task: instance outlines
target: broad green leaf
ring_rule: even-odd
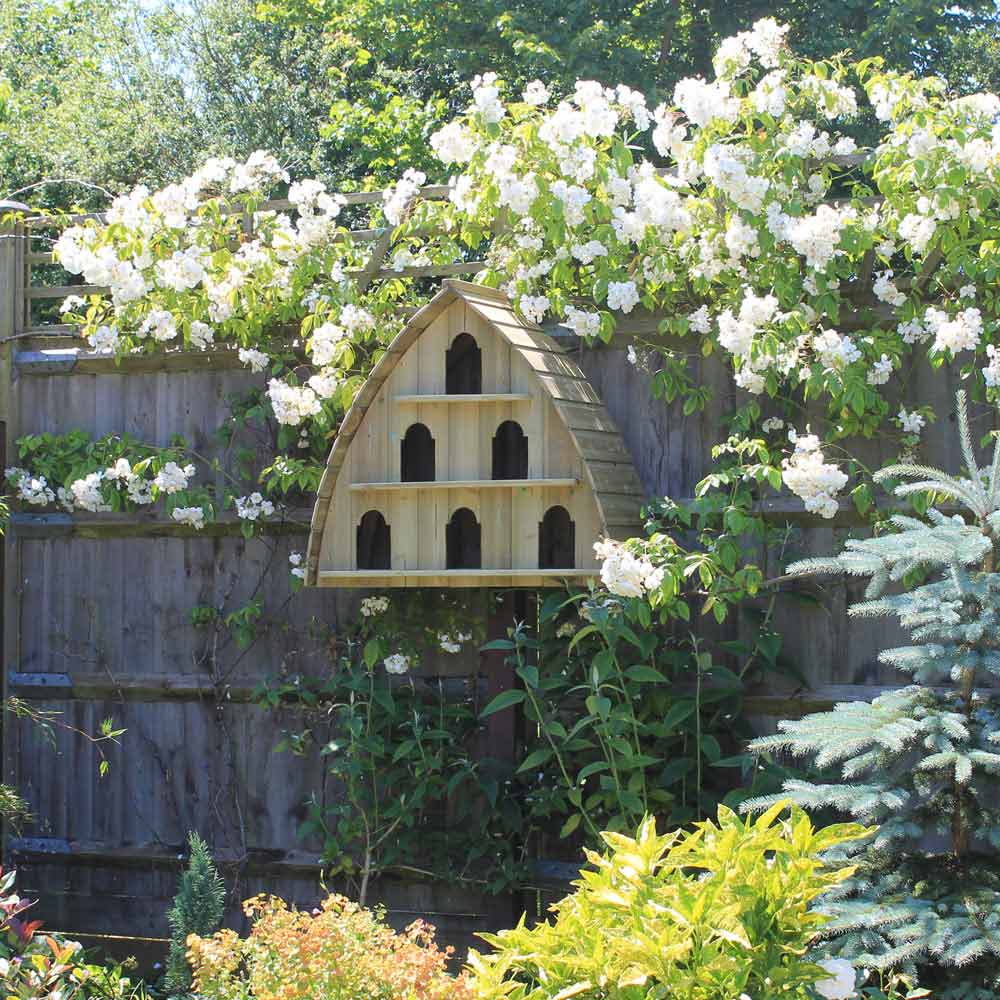
[[[561,829],[559,834],[560,838],[565,838],[572,834],[580,825],[583,816],[579,813],[574,813],[566,820]]]
[[[530,753],[517,769],[517,773],[528,771],[535,769],[546,763],[552,756],[552,751],[548,748],[543,748]]]
[[[696,705],[693,700],[686,699],[674,703],[668,710],[664,716],[662,722],[663,726],[668,730],[675,728],[692,715],[695,711]]]
[[[480,718],[486,717],[495,713],[519,704],[525,700],[526,696],[524,691],[520,689],[512,689],[501,693],[491,700],[481,713]]]
[[[655,669],[646,665],[633,665],[626,669],[625,674],[628,678],[641,682],[664,683],[668,683],[667,678],[661,673]]]

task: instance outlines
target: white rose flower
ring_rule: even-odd
[[[942,309],[931,306],[926,309],[924,317],[924,325],[935,337],[932,350],[936,352],[948,350],[955,354],[965,350],[974,350],[979,344],[983,331],[983,319],[979,308],[969,307],[952,317]]]
[[[138,505],[145,505],[153,502],[152,489],[152,483],[137,475],[131,475],[126,482],[126,494],[128,499],[132,502]]]
[[[893,362],[886,354],[882,354],[880,359],[874,362],[867,375],[867,381],[869,385],[877,386],[885,384],[889,379],[893,370]]]
[[[990,388],[995,388],[1000,386],[1000,352],[997,351],[994,345],[988,344],[986,350],[989,361],[988,366],[981,368],[985,383]]]
[[[495,124],[502,120],[506,112],[500,99],[496,73],[489,72],[478,76],[472,80],[473,104],[469,110],[480,114],[486,124]]]
[[[426,175],[422,172],[409,168],[392,188],[387,189],[383,194],[383,208],[387,221],[393,226],[397,226],[402,222],[405,211],[426,181]]]
[[[703,334],[707,334],[711,332],[711,316],[707,305],[703,305],[688,315],[687,318],[692,331]]]
[[[547,311],[550,307],[550,300],[545,296],[534,296],[522,295],[518,302],[518,307],[521,312],[527,321],[536,324],[541,323]]]
[[[375,597],[366,597],[361,601],[360,612],[363,617],[373,617],[385,613],[389,607],[389,598],[382,596]]]
[[[827,959],[816,963],[831,974],[830,978],[819,981],[815,985],[816,992],[826,1000],[847,1000],[855,995],[856,974],[853,964],[843,959]]]
[[[438,644],[442,651],[452,654],[460,652],[462,648],[462,644],[460,635],[453,635],[449,633],[439,632],[437,635]]]
[[[191,346],[203,350],[208,348],[214,344],[214,332],[211,326],[201,321],[193,321],[190,326],[189,335]]]
[[[897,416],[897,419],[901,428],[905,433],[919,436],[926,422],[924,417],[918,412],[907,412],[906,408],[901,408]]]
[[[835,465],[824,462],[818,439],[814,434],[798,435],[791,429],[788,439],[796,445],[793,455],[783,461],[782,479],[789,490],[803,500],[806,510],[828,519],[836,515],[838,508],[836,495],[846,484],[849,478]]]
[[[153,483],[162,493],[171,494],[187,489],[188,481],[195,475],[195,467],[191,464],[182,468],[176,463],[171,461],[166,463],[153,479]]]
[[[321,412],[322,404],[314,389],[308,386],[294,386],[277,379],[270,379],[268,386],[268,395],[277,420],[284,425],[297,426],[305,419]]]
[[[395,675],[401,675],[408,672],[411,665],[411,661],[409,657],[401,653],[396,653],[390,655],[383,660],[383,664],[387,672]]]
[[[34,477],[25,469],[15,467],[6,469],[5,474],[8,481],[16,487],[18,498],[32,505],[43,506],[55,500],[55,495],[49,486],[45,477],[41,476]],[[60,487],[60,498],[62,498],[64,490]]]
[[[120,339],[116,329],[106,325],[101,325],[92,333],[88,335],[87,340],[88,344],[95,352],[105,354],[117,353],[120,343]]]
[[[599,312],[590,312],[579,310],[572,306],[567,306],[565,319],[562,325],[573,331],[579,337],[593,337],[599,334],[601,318]]]
[[[141,332],[151,334],[155,340],[162,342],[174,339],[178,333],[174,318],[170,312],[163,310],[151,310],[140,328]]]
[[[238,351],[239,360],[245,365],[249,366],[254,373],[259,373],[264,371],[270,363],[270,357],[265,353],[255,349],[240,348]]]
[[[91,473],[86,476],[71,483],[69,489],[72,494],[75,505],[83,509],[93,512],[105,512],[111,510],[111,506],[104,501],[100,488],[104,478],[104,471]]]
[[[708,83],[699,78],[686,78],[678,81],[674,91],[674,104],[682,110],[692,124],[703,127],[715,119],[730,122],[735,121],[739,113],[740,101],[732,96],[728,82],[723,80]]]
[[[459,122],[451,122],[430,136],[430,145],[437,156],[444,164],[461,163],[467,163],[476,152],[478,144],[475,134]]]
[[[234,499],[237,514],[240,519],[251,521],[255,521],[262,517],[271,516],[274,512],[274,504],[267,500],[259,492],[255,492],[250,495]]]
[[[861,358],[861,352],[850,337],[840,334],[836,331],[823,329],[820,333],[812,338],[812,346],[818,358],[825,368],[835,370],[840,370]]]
[[[639,303],[639,295],[635,281],[627,281],[623,282],[609,282],[607,296],[607,304],[610,309],[628,313]]]
[[[59,308],[60,314],[65,314],[73,311],[86,305],[86,301],[83,297],[76,295],[68,295],[62,302]]]
[[[104,474],[106,479],[128,481],[133,475],[131,464],[125,457],[118,459],[113,466],[107,468]]]
[[[200,507],[192,506],[190,507],[176,507],[172,512],[172,518],[179,523],[191,526],[198,530],[204,529],[205,519],[204,510]]]
[[[609,539],[605,539],[594,543],[594,552],[602,562],[601,575],[602,583],[612,594],[623,597],[635,598],[642,597],[646,591],[657,589],[662,584],[664,573],[662,569],[655,567],[647,557],[634,555],[619,542]]]

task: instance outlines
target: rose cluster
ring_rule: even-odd
[[[601,574],[601,581],[610,593],[620,597],[639,598],[650,592],[656,591],[663,583],[664,573],[663,569],[655,566],[647,556],[635,554],[622,544],[610,539],[602,539],[594,544],[594,550],[598,558],[602,561]]]
[[[846,485],[848,477],[836,465],[825,462],[818,438],[813,434],[798,435],[793,429],[789,434],[789,439],[794,445],[794,453],[783,462],[782,478],[786,486],[797,496],[803,500],[806,510],[827,518],[834,517],[838,509],[837,494]]]

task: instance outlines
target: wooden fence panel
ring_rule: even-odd
[[[4,691],[57,714],[59,723],[93,734],[107,717],[127,730],[119,747],[105,746],[110,770],[100,779],[97,748],[56,726],[51,742],[35,724],[9,720],[4,732],[4,775],[31,803],[38,821],[7,845],[21,871],[20,890],[41,895],[40,912],[48,925],[75,933],[127,935],[126,951],[163,936],[184,842],[190,829],[205,835],[218,856],[231,891],[228,923],[240,926],[239,900],[266,890],[310,908],[322,897],[321,837],[299,838],[309,795],[329,804],[338,793],[318,753],[299,757],[274,752],[283,729],[300,729],[301,717],[293,709],[265,710],[252,700],[255,686],[278,673],[315,675],[330,667],[323,635],[307,638],[313,624],[332,629],[356,616],[359,594],[326,590],[291,593],[288,555],[305,547],[311,511],[304,508],[266,526],[264,536],[245,541],[231,512],[198,533],[157,513],[101,514],[17,512],[4,541]],[[207,464],[219,459],[224,469],[235,447],[251,449],[263,466],[267,448],[249,431],[227,444],[217,432],[229,416],[228,400],[266,381],[245,371],[233,350],[114,359],[82,350],[67,330],[39,321],[39,293],[26,298],[34,258],[25,258],[27,229],[0,235],[0,411],[8,466],[16,463],[16,440],[24,435],[82,430],[92,437],[123,432],[144,443],[165,445],[181,434],[202,459],[196,481],[224,486],[224,472],[210,472]],[[467,950],[475,932],[509,924],[521,907],[515,895],[491,897],[468,885],[418,884],[385,877],[373,887],[371,902],[384,902],[396,927],[422,915],[437,924],[445,941]],[[257,595],[277,621],[246,651],[191,623],[193,606],[236,608]],[[423,667],[429,675],[462,678],[480,671],[478,652],[460,656],[431,656]],[[454,273],[475,272],[480,264],[452,267]],[[148,959],[163,956],[155,941]]]
[[[692,360],[695,380],[713,390],[705,411],[684,417],[680,400],[670,405],[652,398],[649,391],[650,372],[629,362],[625,349],[581,349],[579,362],[621,430],[647,494],[680,500],[693,498],[697,484],[711,469],[711,447],[723,439],[725,418],[747,397],[734,387],[727,362],[717,356]],[[775,606],[775,624],[784,637],[784,651],[807,678],[810,688],[821,690],[831,685],[883,686],[904,681],[903,677],[877,663],[878,651],[901,640],[905,634],[893,623],[878,619],[848,620],[845,609],[862,597],[863,583],[827,578],[811,588],[821,599],[819,606],[804,603],[791,596],[780,596]],[[892,408],[931,405],[938,419],[924,430],[921,455],[951,471],[958,471],[962,460],[956,447],[955,393],[962,384],[954,371],[918,365]],[[841,515],[831,521],[801,515],[801,503],[775,505],[778,512],[797,509],[785,548],[764,553],[765,577],[777,577],[795,559],[836,553],[859,527],[850,501],[843,501]],[[896,459],[898,451],[892,439],[850,440],[849,451],[872,470]],[[985,408],[975,414],[975,431],[982,435],[996,426],[996,411]],[[703,622],[698,630],[730,638],[740,630],[736,621],[718,631],[713,622]],[[764,693],[776,696],[802,686],[791,683]],[[764,724],[769,729],[776,721],[770,716]]]
[[[230,515],[198,534],[155,515],[17,514],[4,542],[3,632],[4,692],[63,713],[63,721],[91,732],[109,715],[128,730],[121,747],[109,750],[110,773],[100,780],[95,749],[60,731],[53,749],[30,724],[8,723],[4,736],[4,775],[28,797],[40,821],[17,842],[25,895],[40,891],[46,921],[69,931],[159,937],[166,932],[165,912],[174,890],[179,851],[189,829],[207,836],[223,860],[236,899],[267,889],[309,906],[319,897],[318,841],[298,840],[306,795],[335,796],[320,760],[273,753],[287,714],[259,709],[250,699],[254,685],[280,671],[317,673],[325,656],[319,643],[303,646],[298,635],[313,618],[332,628],[354,616],[358,595],[325,589],[290,595],[288,553],[305,547],[309,511],[299,511],[260,538],[244,541]],[[31,328],[44,297],[24,295],[32,279],[26,263],[24,232],[0,233],[0,412],[7,465],[15,464],[17,437],[44,432],[128,433],[140,441],[163,445],[179,432],[208,461],[227,457],[217,429],[227,417],[226,398],[265,381],[240,367],[232,351],[109,359],[79,351],[60,327]],[[693,376],[714,391],[705,412],[690,415],[649,395],[650,373],[616,346],[577,350],[577,359],[623,434],[648,495],[688,499],[711,466],[710,453],[738,400],[727,365],[717,357],[693,359]],[[756,693],[755,715],[764,730],[776,719],[839,696],[864,697],[899,679],[876,664],[876,652],[900,636],[882,621],[848,621],[842,612],[858,595],[857,585],[827,581],[816,607],[781,596],[774,613],[786,650],[816,691],[798,696],[793,683]],[[406,883],[385,879],[376,887],[397,925],[423,915],[438,925],[445,939],[465,948],[476,930],[494,929],[515,917],[524,900],[515,896],[489,897],[467,886]],[[191,626],[192,605],[237,605],[251,597],[258,585],[265,606],[278,609],[289,629],[274,628],[245,655],[235,646],[209,649],[210,635]],[[801,505],[780,498],[770,508],[779,520],[792,514],[786,547],[763,554],[766,575],[777,576],[794,557],[835,552],[855,525],[848,505],[833,523],[801,517]],[[955,469],[953,376],[918,365],[904,390],[905,399],[933,405],[939,420],[924,431],[924,452],[931,460]],[[476,657],[442,657],[424,665],[431,675],[487,675],[486,690],[501,691],[514,680],[496,655],[480,664]],[[495,715],[484,743],[501,758],[497,741],[517,738],[512,711]],[[893,456],[892,442],[880,438],[851,446],[870,468]],[[732,638],[748,626],[737,617],[720,627],[703,619],[695,626],[707,637]],[[365,274],[377,277],[388,234],[372,230],[363,237],[377,249]],[[655,333],[655,317],[633,317],[632,327]],[[480,264],[453,265],[449,273],[472,273]],[[493,616],[489,634],[502,635],[505,623]],[[379,199],[368,194],[351,196],[353,204]]]
[[[276,628],[267,631],[246,657],[231,643],[221,650],[211,647],[211,630],[192,628],[191,615],[193,606],[238,606],[250,599],[259,580],[264,579],[264,608],[281,608],[281,622],[303,630],[314,618],[333,627],[354,599],[338,592],[327,594],[309,590],[291,595],[288,555],[304,543],[302,533],[245,540],[242,536],[116,537],[103,538],[43,537],[21,541],[20,614],[10,627],[19,628],[19,672],[106,674],[112,686],[116,678],[202,676],[210,686],[215,681],[236,685],[252,685],[281,670],[307,672],[319,643],[300,649]],[[217,677],[206,676],[211,653],[218,662]]]

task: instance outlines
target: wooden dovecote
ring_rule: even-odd
[[[306,584],[339,587],[543,587],[596,576],[598,568],[592,545],[601,536],[624,538],[640,533],[641,486],[622,438],[583,372],[550,336],[517,315],[502,292],[453,279],[415,315],[388,348],[347,413],[328,460],[313,513],[307,557]]]

